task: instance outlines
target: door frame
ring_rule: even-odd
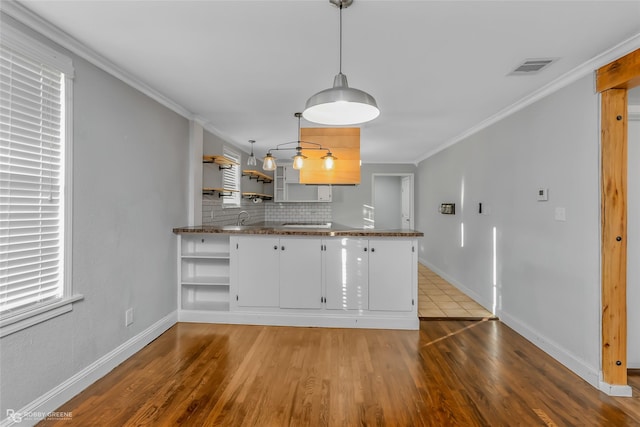
[[[375,208],[375,178],[378,176],[393,176],[401,178],[409,177],[410,181],[410,210],[411,218],[409,228],[414,230],[415,218],[415,190],[414,173],[406,172],[399,172],[395,173],[391,172],[392,173],[372,173],[371,180],[371,205]],[[374,211],[374,221],[375,219],[375,209]]]
[[[628,90],[640,85],[640,48],[596,70],[596,90],[601,96],[601,180],[601,369],[602,375],[600,389],[610,394],[631,395],[631,390],[627,383],[627,307],[626,303],[627,243],[627,202]]]

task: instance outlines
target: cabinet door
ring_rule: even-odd
[[[413,307],[412,297],[413,293],[413,281],[414,273],[413,251],[413,242],[409,240],[369,240],[369,310],[398,311],[411,311]]]
[[[280,238],[280,308],[287,308],[313,309],[322,307],[321,277],[322,271],[322,240],[310,238]]]
[[[292,168],[294,167],[289,165],[287,166],[283,166],[286,184],[297,184],[299,183],[300,171],[296,169]]]
[[[279,307],[279,272],[278,267],[279,251],[279,239],[271,237],[250,237],[240,236],[238,240],[237,256],[238,264],[238,306],[253,307]]]
[[[324,239],[326,247],[325,256],[325,263],[326,309],[352,310],[365,310],[369,309],[368,292],[368,267],[369,261],[368,240],[349,238]]]
[[[274,173],[274,200],[277,202],[282,202],[287,200],[286,188],[285,173],[285,166],[277,166],[277,167]]]

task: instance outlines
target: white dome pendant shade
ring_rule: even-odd
[[[328,125],[349,125],[358,124],[370,121],[378,117],[380,113],[375,100],[371,95],[358,89],[348,87],[347,79],[346,75],[339,73],[334,77],[334,84],[332,88],[326,89],[310,97],[306,104],[303,116],[306,120],[316,123]]]
[[[340,61],[339,72],[334,79],[333,87],[316,93],[307,100],[305,108],[302,114],[305,119],[311,122],[327,125],[353,125],[370,121],[378,117],[380,113],[374,97],[363,91],[348,86],[347,77],[342,72],[342,9],[350,6],[354,0],[328,0],[340,9]]]

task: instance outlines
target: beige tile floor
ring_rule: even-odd
[[[441,318],[445,317],[462,318],[493,318],[492,312],[490,312],[435,273],[422,264],[419,264],[418,273],[418,313],[420,318]]]

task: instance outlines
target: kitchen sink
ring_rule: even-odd
[[[289,228],[331,228],[331,223],[329,222],[287,222],[289,223],[284,223],[283,222],[282,227]]]

